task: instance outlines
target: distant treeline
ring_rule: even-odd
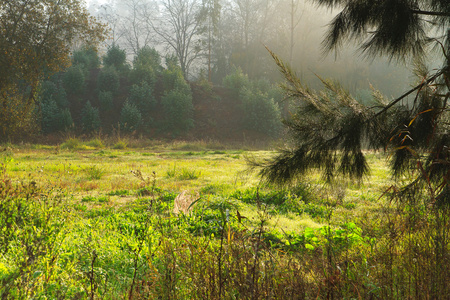
[[[90,134],[101,131],[107,133],[114,130],[129,134],[178,136],[189,132],[196,124],[194,102],[220,102],[225,109],[240,116],[239,124],[229,124],[244,130],[250,130],[268,137],[275,137],[280,133],[281,125],[280,105],[283,97],[280,89],[265,80],[251,80],[238,68],[224,78],[223,83],[226,93],[222,95],[217,94],[215,88],[205,77],[189,83],[185,80],[178,59],[173,56],[165,57],[165,68],[159,53],[155,49],[148,47],[141,48],[130,66],[127,62],[125,51],[118,46],[114,45],[109,47],[105,56],[100,58],[97,51],[89,46],[73,52],[71,68],[54,75],[41,83],[36,111],[36,117],[41,121],[40,133],[47,134],[70,131],[79,134]],[[195,95],[200,99],[193,99],[192,85],[201,91]],[[214,113],[207,110],[203,114]],[[214,122],[210,122],[209,126],[215,126]]]

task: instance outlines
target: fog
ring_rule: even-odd
[[[388,97],[397,97],[415,81],[411,71],[412,62],[396,62],[383,57],[366,57],[359,49],[359,45],[355,43],[347,43],[337,52],[324,53],[322,44],[328,24],[337,12],[324,9],[303,0],[214,0],[204,1],[207,5],[206,14],[201,19],[197,15],[205,13],[199,0],[175,0],[158,2],[149,0],[89,0],[87,4],[90,12],[108,24],[111,30],[110,39],[104,44],[104,49],[114,43],[127,51],[130,62],[139,47],[148,46],[157,49],[162,56],[175,54],[191,80],[209,73],[212,81],[219,85],[223,77],[235,67],[239,67],[251,78],[264,78],[274,81],[281,80],[276,66],[265,47],[266,46],[280,57],[284,62],[289,63],[303,81],[314,88],[320,88],[320,81],[318,77],[336,80],[352,92],[367,91],[373,88],[378,89]],[[180,34],[191,35],[191,40],[182,40],[176,36]],[[174,22],[181,22],[183,27],[175,27]]]

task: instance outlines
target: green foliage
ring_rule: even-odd
[[[81,124],[84,131],[90,133],[96,131],[100,128],[101,124],[98,108],[94,108],[91,104],[90,101],[87,101],[84,107],[83,106]]]
[[[11,139],[17,137],[27,137],[38,132],[39,127],[37,121],[39,120],[37,115],[38,109],[36,101],[30,101],[29,95],[27,92],[28,87],[11,87],[12,89],[7,88],[0,90],[0,140],[7,139]]]
[[[72,57],[72,61],[73,65],[78,65],[82,67],[86,72],[89,72],[90,70],[99,68],[100,64],[100,58],[99,58],[97,50],[91,46],[83,46],[81,49],[74,51]]]
[[[60,82],[56,83],[52,81],[47,80],[42,83],[40,87],[39,98],[42,101],[53,99],[56,103],[59,108],[65,108],[68,106],[67,95],[66,97],[66,92],[62,86],[61,86]]]
[[[248,77],[244,74],[240,68],[236,68],[233,73],[229,74],[223,80],[223,85],[231,91],[235,97],[241,101],[241,107],[244,117],[243,124],[244,128],[274,137],[280,133],[281,129],[281,115],[278,103],[281,99],[276,89],[272,88],[272,85],[266,80],[249,81]]]
[[[138,130],[142,123],[142,115],[138,108],[134,103],[130,103],[129,101],[126,101],[121,111],[120,118],[121,129],[128,132],[132,132]]]
[[[135,84],[140,85],[144,83],[151,87],[154,87],[157,77],[160,73],[162,69],[161,62],[161,58],[158,52],[154,49],[147,46],[140,49],[138,53],[134,58],[133,63],[133,68],[130,73],[130,81]]]
[[[128,66],[126,62],[126,52],[117,45],[113,44],[113,45],[109,47],[106,54],[103,58],[103,65],[106,67],[114,67],[117,71],[121,73],[127,70]]]
[[[165,93],[161,99],[161,103],[165,116],[165,122],[164,124],[166,129],[176,134],[184,132],[194,127],[194,123],[192,118],[193,110],[192,98],[191,93],[187,94],[182,91],[176,89]]]
[[[245,128],[253,130],[271,136],[277,136],[281,129],[281,116],[279,108],[272,98],[269,98],[267,93],[264,93],[257,89],[249,89],[243,88],[240,95],[242,103],[242,108],[245,116],[244,123]]]
[[[43,133],[49,133],[59,131],[61,128],[61,114],[59,109],[56,104],[56,102],[51,99],[45,101],[41,103],[41,126]]]
[[[95,165],[93,166],[89,167],[84,170],[88,176],[90,180],[97,180],[101,179],[105,172],[102,168]]]
[[[79,95],[83,93],[85,88],[85,74],[83,69],[82,66],[78,65],[73,65],[64,73],[63,80],[64,87],[66,91],[70,94],[75,95]]]
[[[96,138],[92,139],[85,143],[87,147],[88,146],[98,148],[104,148],[105,146],[103,142],[100,138]]]
[[[183,168],[182,167],[181,172],[178,178],[182,180],[191,180],[198,179],[201,175],[201,171],[193,169],[187,168]]]
[[[213,83],[209,81],[208,80],[204,75],[203,72],[200,74],[200,78],[197,79],[196,84],[206,93],[213,95],[217,99],[218,96],[215,96],[213,93]]]
[[[74,150],[78,148],[81,144],[80,140],[76,138],[68,138],[61,146],[61,148],[65,148],[67,149]]]
[[[113,149],[126,149],[128,145],[128,141],[123,139],[120,139],[120,140],[116,142],[113,146]]]
[[[319,216],[324,216],[321,212],[316,214],[313,210],[317,207],[317,210],[321,210],[322,207],[313,203],[317,198],[306,185],[298,184],[298,185],[289,189],[280,189],[282,190],[275,189],[268,191],[261,190],[258,188],[251,188],[243,190],[235,189],[229,196],[245,203],[252,204],[259,203],[271,206],[271,208],[279,212],[284,213],[292,212],[300,215],[305,212],[309,214],[313,217]]]
[[[120,85],[119,75],[114,66],[107,66],[103,68],[102,68],[98,76],[97,81],[97,86],[100,92],[102,91],[105,92],[112,92],[110,93],[115,94],[118,92]]]
[[[68,108],[64,108],[64,109],[60,111],[60,120],[59,118],[60,124],[60,130],[64,131],[68,130],[73,127],[74,123],[72,118],[70,110]]]
[[[134,104],[138,107],[140,112],[146,117],[156,105],[156,100],[155,100],[151,86],[144,81],[139,85],[132,85],[129,92],[129,101]]]
[[[181,70],[178,66],[174,65],[176,66],[171,66],[167,69],[163,71],[162,75],[163,87],[165,92],[168,92],[175,89],[180,91],[183,93],[187,94],[191,92],[190,90],[190,86],[189,85],[184,78]]]
[[[243,165],[231,166],[233,160],[226,155],[236,152],[212,151],[181,154],[193,160],[201,156],[207,163],[182,161],[183,167],[175,168],[174,179],[182,179],[183,172],[202,175],[195,181],[174,182],[154,173],[148,177],[137,171],[132,172],[136,181],[128,180],[129,167],[142,167],[148,172],[169,165],[163,152],[151,157],[127,151],[115,151],[116,157],[108,157],[109,151],[49,154],[48,148],[33,147],[29,149],[22,145],[3,144],[12,151],[0,154],[0,296],[5,299],[218,299],[332,299],[427,299],[430,295],[437,299],[450,293],[448,282],[450,271],[448,207],[431,210],[426,199],[400,204],[380,199],[372,184],[368,196],[374,200],[351,211],[327,204],[332,201],[319,199],[317,189],[324,193],[323,182],[311,178],[311,184],[300,184],[283,188],[248,184],[257,177],[247,177],[241,184],[235,176],[224,177],[213,175],[217,170],[221,174],[240,174]],[[180,190],[191,189],[201,194],[192,198],[183,198],[188,209],[175,215],[175,203],[181,204]],[[84,183],[97,187],[92,193],[82,191]],[[380,169],[385,169],[384,156],[379,157]],[[356,188],[358,194],[370,186],[363,185]],[[352,195],[341,204],[358,199]],[[72,139],[67,143],[80,144],[79,140]],[[179,152],[172,160],[179,163]],[[262,152],[256,154],[269,155],[273,152]],[[99,173],[101,178],[89,180]]]
[[[236,68],[233,73],[230,74],[226,76],[223,80],[223,86],[231,90],[233,93],[235,97],[240,97],[239,96],[243,89],[250,86],[250,82],[247,75],[244,74],[240,68]]]
[[[113,190],[115,191],[111,191],[107,193],[107,195],[112,196],[125,196],[130,194],[131,193],[127,190]]]
[[[45,81],[41,84],[41,88],[39,93],[41,118],[41,129],[43,133],[48,133],[66,130],[73,126],[73,121],[69,109],[67,108],[68,104],[65,91],[60,85],[56,85],[53,81]]]
[[[6,299],[24,299],[36,294],[45,292],[42,278],[46,273],[48,279],[53,270],[57,267],[57,255],[65,235],[64,228],[65,216],[61,212],[60,204],[61,200],[60,194],[52,195],[47,191],[39,190],[35,181],[20,185],[14,185],[6,175],[2,174],[0,181],[0,201],[1,205],[0,216],[0,249],[2,256],[0,263],[0,295]],[[53,284],[61,283],[56,280]]]
[[[176,165],[174,165],[173,168],[169,168],[166,172],[167,179],[168,178],[176,178],[180,180],[191,180],[198,179],[201,175],[201,171],[194,169],[185,167],[180,169],[177,169]]]
[[[184,78],[180,68],[175,65],[169,65],[168,69],[163,71],[163,80],[164,94],[161,99],[161,103],[165,116],[166,116],[164,124],[165,129],[175,134],[179,134],[188,130],[194,126],[194,123],[192,118],[193,114],[192,93],[189,85]]]
[[[1,1],[0,5],[2,30],[0,37],[0,50],[2,58],[0,62],[0,124],[0,139],[16,137],[23,135],[23,129],[29,132],[33,132],[32,127],[37,128],[36,123],[37,119],[30,115],[35,114],[35,101],[41,81],[69,67],[70,63],[69,55],[75,40],[95,45],[106,37],[104,26],[91,17],[83,4],[78,1],[61,2],[49,1]],[[74,67],[69,69],[64,82],[68,92],[73,93],[81,92],[84,80],[79,74],[79,70]],[[8,105],[11,100],[16,103],[15,105],[21,113],[15,113]],[[21,97],[15,92],[20,91]]]
[[[98,96],[101,109],[105,111],[110,111],[113,107],[114,103],[113,102],[113,93],[110,91],[99,91],[99,95]]]

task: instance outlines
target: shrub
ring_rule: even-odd
[[[101,123],[98,109],[93,107],[90,102],[91,101],[87,101],[82,111],[82,127],[85,132],[91,132],[95,131],[99,129],[101,125]]]
[[[84,92],[85,84],[85,75],[83,70],[81,66],[77,65],[72,65],[67,71],[64,75],[63,78],[64,87],[66,91],[70,94],[74,95],[78,95]]]
[[[102,140],[98,138],[93,138],[95,139],[92,139],[85,144],[88,146],[89,146],[97,148],[104,148],[104,144]]]
[[[128,141],[123,139],[118,140],[113,146],[113,149],[126,149],[128,145]]]
[[[128,101],[126,101],[121,111],[120,120],[120,122],[122,130],[130,132],[134,131],[138,129],[142,123],[142,116],[139,110],[135,104],[131,103]]]
[[[113,66],[110,66],[103,68],[98,75],[97,84],[99,91],[108,91],[114,94],[118,92],[120,85],[119,76],[116,70]]]
[[[62,149],[68,149],[73,150],[78,148],[81,144],[81,142],[76,138],[70,138],[66,140],[61,146]]]
[[[166,119],[165,125],[167,130],[169,130],[176,134],[186,131],[193,127],[194,123],[192,118],[193,110],[192,98],[191,93],[187,94],[182,91],[176,89],[165,93],[161,100]]]

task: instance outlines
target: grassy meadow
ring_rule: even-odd
[[[0,284],[1,299],[443,299],[450,294],[449,221],[448,210],[431,208],[423,198],[408,204],[391,201],[388,192],[401,183],[391,181],[386,155],[375,152],[367,153],[372,174],[361,183],[343,179],[327,185],[315,172],[285,188],[267,185],[254,173],[248,171],[246,157],[265,158],[275,154],[272,150],[241,149],[208,142],[148,143],[144,145],[135,145],[124,139],[106,146],[100,138],[83,142],[76,139],[70,139],[58,146],[30,145],[3,145],[0,155]]]

